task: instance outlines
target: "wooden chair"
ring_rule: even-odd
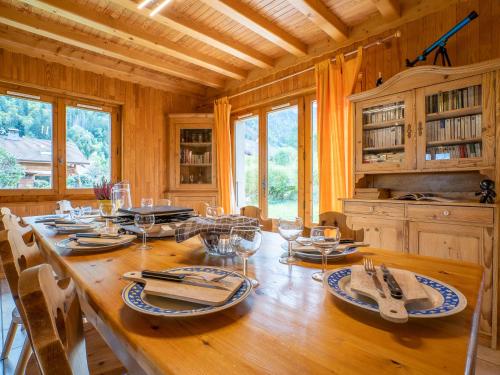
[[[27,243],[31,242],[33,239],[32,227],[29,225],[22,225],[20,218],[15,215],[11,213],[9,209],[7,209],[8,211],[4,211],[4,206],[1,211],[7,213],[0,215],[0,230],[13,230],[21,233],[21,234]]]
[[[332,211],[324,212],[319,215],[319,225],[323,226],[326,225],[330,225],[335,226],[339,228],[343,239],[352,239],[356,241],[364,241],[364,229],[354,230],[348,227],[347,222],[347,217],[343,214],[338,212]]]
[[[274,231],[273,219],[265,219],[262,217],[261,210],[259,207],[253,206],[245,206],[240,208],[240,214],[244,216],[250,217],[258,219],[264,231]]]
[[[30,333],[27,316],[23,313],[23,309],[19,299],[18,287],[21,272],[32,267],[40,265],[44,263],[45,259],[37,244],[27,245],[23,239],[19,232],[6,230],[0,232],[0,255],[11,293],[17,308],[18,323],[12,329],[12,341],[20,321],[26,327],[29,335]],[[121,364],[116,358],[99,335],[88,323],[85,327],[86,336],[89,337],[89,342],[96,343],[91,347],[96,350],[93,354],[94,361],[91,361],[91,367],[93,370],[92,374],[120,374],[124,372]],[[14,374],[23,374],[32,351],[32,348],[28,339],[26,338],[20,358]],[[33,365],[30,370],[33,371]],[[7,337],[6,344],[9,340]]]
[[[109,361],[103,360],[102,350],[107,348],[100,344],[98,356],[90,353],[91,344],[97,341],[95,337],[86,336],[87,331],[83,323],[79,301],[74,283],[71,279],[56,280],[52,267],[47,263],[24,270],[21,274],[19,281],[19,298],[27,319],[28,328],[36,361],[42,375],[58,375],[117,374],[122,374],[126,371],[122,366],[112,367]],[[92,363],[92,358],[98,358],[99,364]],[[114,358],[117,364],[118,359]]]

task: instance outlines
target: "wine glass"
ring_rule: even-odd
[[[155,216],[153,215],[144,215],[136,214],[134,218],[134,222],[136,227],[138,227],[142,233],[143,237],[142,245],[139,248],[139,250],[147,250],[151,249],[151,246],[147,245],[146,234],[153,228],[155,221]]]
[[[210,205],[207,203],[206,204],[206,217],[212,218],[216,218],[221,216],[224,215],[224,211],[223,207],[220,206]]]
[[[116,210],[116,207],[114,203],[108,202],[100,202],[99,204],[99,208],[100,214],[105,220],[105,226],[104,231],[107,232],[107,230],[110,226],[111,221],[111,217],[115,214]]]
[[[322,272],[317,272],[312,275],[312,278],[316,281],[322,282],[324,278],[326,267],[327,255],[331,253],[339,244],[341,235],[340,231],[338,227],[330,226],[319,226],[311,229],[310,237],[313,245],[321,253],[322,263]]]
[[[141,201],[141,207],[152,208],[154,204],[153,198],[142,198]]]
[[[77,223],[82,219],[83,214],[83,210],[79,208],[75,208],[70,211],[70,215],[71,219]]]
[[[259,227],[255,226],[235,226],[231,228],[229,241],[231,247],[243,260],[243,273],[247,278],[247,268],[248,258],[257,252],[260,247],[262,240],[262,233]],[[260,282],[254,279],[250,279],[253,288],[258,286]]]
[[[296,260],[293,255],[292,242],[296,240],[302,233],[303,229],[303,220],[299,217],[297,217],[293,220],[288,220],[280,218],[278,222],[278,229],[279,233],[288,243],[288,252],[286,256],[282,256],[279,261],[283,264],[293,264]]]

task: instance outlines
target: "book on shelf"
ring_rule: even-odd
[[[446,160],[464,158],[472,158],[481,157],[481,143],[475,142],[477,143],[471,143],[455,145],[443,146],[435,146],[427,147],[426,160]]]
[[[185,148],[181,149],[180,158],[180,163],[183,164],[210,164],[211,162],[211,152],[205,152],[201,154],[195,154],[192,150]]]
[[[389,162],[396,163],[403,162],[404,158],[404,152],[384,152],[386,153],[368,154],[370,153],[363,154],[363,163],[367,164],[372,163]]]
[[[436,113],[472,107],[481,105],[482,101],[481,85],[477,85],[464,88],[441,92],[432,95],[426,96],[426,113]]]
[[[367,108],[363,110],[363,124],[371,124],[378,123],[395,120],[404,119],[404,102],[400,102],[396,103],[393,103]]]
[[[432,121],[426,123],[427,129],[426,137],[428,142],[452,140],[464,140],[468,139],[481,138],[482,134],[482,114],[477,114],[475,115],[471,115]]]
[[[398,200],[424,201],[445,202],[454,202],[454,200],[442,197],[439,197],[429,193],[421,193],[415,192],[417,193],[407,193],[393,198],[393,199]]]
[[[404,145],[403,126],[398,125],[385,128],[370,130],[365,130],[363,134],[364,140],[364,144],[363,142],[365,148],[374,148],[394,146]]]

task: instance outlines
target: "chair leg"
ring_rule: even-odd
[[[8,358],[13,342],[15,338],[15,335],[17,331],[18,325],[16,322],[12,321],[11,320],[8,331],[1,355],[1,360]]]
[[[25,373],[28,362],[31,355],[32,351],[31,345],[28,337],[26,337],[23,346],[19,359],[14,372],[14,375],[24,375]]]

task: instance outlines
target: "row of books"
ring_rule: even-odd
[[[363,112],[363,124],[367,125],[371,124],[400,119],[404,119],[404,102],[399,102],[397,103],[393,103],[386,105],[382,105],[374,107],[366,108]]]
[[[426,123],[427,127],[427,131],[426,135],[427,141],[439,141],[463,139],[480,138],[482,131],[482,117],[480,113],[476,115],[465,116],[454,118],[437,120]]]
[[[470,144],[465,144],[445,146],[440,146],[428,147],[426,153],[426,160],[446,160],[462,158],[468,158],[481,157],[481,143],[468,143]]]
[[[364,147],[383,147],[403,145],[404,143],[403,131],[403,126],[392,126],[392,127],[370,130],[366,130],[363,132],[364,142],[363,141]]]
[[[481,86],[479,85],[469,87],[455,90],[442,92],[428,96],[426,96],[426,113],[434,113],[471,107],[481,105]]]
[[[192,150],[188,149],[182,149],[181,152],[180,159],[180,163],[183,164],[207,164],[211,163],[211,152],[205,152],[201,154],[194,154]]]
[[[403,162],[404,158],[404,153],[402,152],[386,152],[388,153],[368,154],[364,154],[363,157],[363,163],[367,164],[371,163],[388,162],[399,163]]]

